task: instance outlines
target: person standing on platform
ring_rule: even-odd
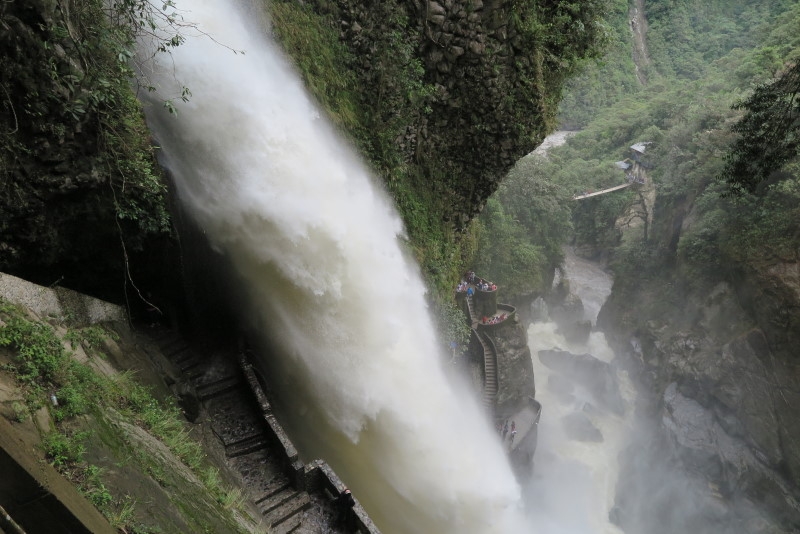
[[[335,526],[345,529],[345,532],[350,532],[352,529],[351,511],[355,504],[354,497],[349,489],[345,488],[336,499],[336,513]]]

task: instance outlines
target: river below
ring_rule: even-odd
[[[619,455],[625,447],[633,425],[634,389],[625,372],[613,371],[623,400],[624,412],[620,414],[604,408],[593,394],[592,387],[568,374],[556,371],[543,364],[539,351],[563,350],[573,354],[589,354],[602,362],[611,363],[615,356],[601,332],[592,332],[585,343],[570,343],[559,331],[556,322],[533,322],[528,329],[528,343],[531,350],[537,385],[537,398],[543,405],[533,479],[526,489],[526,500],[531,514],[542,531],[551,534],[618,534],[623,531],[609,521],[609,513],[614,505]],[[584,318],[595,323],[599,310],[611,291],[612,278],[600,265],[583,259],[567,248],[562,276],[569,281],[571,290],[584,302]],[[573,431],[575,420],[587,431],[576,438]]]

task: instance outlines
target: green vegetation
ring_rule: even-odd
[[[276,2],[270,5],[270,13],[276,34],[289,54],[296,60],[306,86],[328,112],[332,121],[344,131],[355,131],[360,125],[359,110],[354,73],[348,69],[349,51],[339,40],[337,33],[307,6],[293,3]]]
[[[739,108],[748,108],[762,119],[770,113],[757,104],[784,102],[786,85],[775,84],[759,85],[795,62],[800,54],[800,35],[788,33],[787,27],[797,28],[800,21],[800,8],[785,9],[786,2],[772,2],[756,6],[718,6],[708,17],[718,21],[727,14],[733,22],[713,27],[727,35],[717,37],[715,33],[697,36],[691,57],[708,46],[704,53],[715,60],[705,67],[701,78],[667,88],[663,96],[654,98],[645,91],[650,131],[643,130],[638,140],[656,140],[652,156],[653,170],[651,174],[658,187],[658,209],[685,219],[683,230],[676,232],[675,221],[661,219],[648,249],[663,263],[670,264],[673,256],[680,260],[691,279],[718,278],[737,265],[758,265],[792,257],[800,237],[797,207],[798,168],[791,144],[791,122],[781,124],[783,138],[756,139],[755,131],[763,127],[740,117]],[[725,171],[726,156],[730,165],[737,157],[746,159],[757,152],[760,159],[746,163],[748,170],[740,169],[739,198],[724,198],[728,188],[715,179]],[[640,257],[623,256],[646,271]],[[758,87],[753,95],[738,104],[751,87]],[[755,184],[770,175],[771,181],[763,182],[754,196]],[[740,31],[735,36],[729,35],[731,24]],[[769,150],[770,139],[775,142],[774,150]],[[673,51],[677,64],[681,54]]]
[[[521,291],[534,291],[538,282],[533,265],[547,265],[533,252],[551,242],[548,236],[610,252],[620,292],[644,280],[665,279],[668,268],[678,260],[688,278],[698,283],[721,277],[732,265],[766,263],[795,257],[800,234],[798,212],[797,107],[800,7],[789,2],[700,2],[677,0],[647,3],[649,49],[652,61],[647,71],[648,85],[631,85],[630,46],[625,5],[618,4],[610,23],[616,30],[604,64],[590,69],[571,84],[560,114],[569,125],[585,127],[564,146],[550,151],[548,159],[524,158],[518,167],[526,166],[527,188],[542,183],[533,201],[517,190],[520,172],[512,172],[481,218],[481,229],[490,229],[491,239],[482,239],[479,254],[488,272],[528,281]],[[624,184],[624,173],[613,164],[630,156],[629,146],[638,141],[652,141],[647,150],[648,176],[657,186],[656,220],[646,243],[618,228],[639,195],[630,189],[577,202],[568,201],[568,195]],[[547,226],[555,206],[570,206],[571,219]],[[537,208],[534,217],[519,216],[520,199]],[[605,76],[613,77],[622,90],[613,94]],[[490,267],[491,257],[503,258],[503,266]],[[740,194],[735,198],[725,197],[730,187]],[[627,73],[608,71],[627,67]],[[723,174],[727,184],[715,178]]]
[[[800,61],[789,68],[774,82],[757,87],[751,96],[736,105],[734,109],[744,109],[748,112],[731,129],[740,135],[731,148],[723,174],[732,191],[737,194],[754,193],[759,185],[771,176],[778,176],[784,164],[800,155]]]
[[[627,95],[637,91],[639,87],[632,58],[632,47],[630,37],[630,25],[627,0],[616,0],[610,2],[606,18],[607,22],[606,35],[607,42],[602,58],[592,63],[588,60],[581,63],[582,72],[568,81],[560,106],[558,119],[561,129],[577,130],[584,127],[595,114],[597,109],[608,105]]]
[[[84,344],[88,347],[93,349],[100,348],[105,339],[111,339],[116,341],[120,338],[115,332],[107,330],[101,326],[95,325],[86,327],[71,329],[63,338],[71,343],[70,344],[73,349],[80,344]]]
[[[61,340],[51,325],[30,318],[13,305],[0,301],[0,349],[10,350],[14,359],[4,369],[10,371],[24,390],[27,406],[16,407],[19,421],[27,418],[27,414],[48,405],[56,424],[55,430],[45,435],[42,444],[43,451],[57,469],[76,484],[88,499],[118,527],[133,516],[134,503],[122,495],[113,495],[103,481],[103,469],[84,460],[88,444],[99,440],[116,449],[128,450],[126,454],[144,472],[150,473],[158,483],[167,483],[168,478],[162,466],[140,447],[125,443],[114,421],[126,421],[139,426],[157,439],[201,480],[209,494],[227,510],[240,509],[244,501],[241,492],[225,487],[216,469],[208,464],[201,445],[190,436],[180,410],[172,401],[161,402],[129,372],[108,375],[100,372],[92,363],[105,339],[114,334],[103,335],[104,329],[98,326],[68,331]],[[83,364],[65,347],[70,346],[74,349],[79,345],[90,357]],[[88,426],[81,423],[81,417],[89,417],[94,423]]]
[[[131,85],[134,74],[129,65],[135,38],[152,32],[152,25],[169,19],[170,1],[164,3],[163,11],[142,0],[107,2],[94,0],[72,4],[69,9],[55,3],[32,6],[5,3],[0,10],[0,23],[7,29],[0,40],[0,154],[0,200],[5,208],[0,216],[0,271],[21,273],[49,284],[59,275],[67,275],[69,285],[103,293],[112,277],[116,285],[126,260],[125,253],[141,250],[146,244],[169,233],[170,222],[165,201],[166,188],[153,155],[150,136]],[[174,32],[156,43],[164,51],[180,43],[181,20],[172,18]],[[98,257],[97,250],[108,251]]]
[[[588,57],[597,56],[609,30],[602,21],[609,2],[605,0],[547,3],[515,0],[509,15],[501,10],[497,16],[508,16],[517,34],[516,50],[525,50],[514,67],[522,83],[498,97],[495,113],[498,124],[474,125],[475,117],[451,107],[447,87],[433,83],[435,73],[426,70],[422,52],[432,35],[421,31],[417,14],[400,2],[391,1],[372,4],[368,17],[346,2],[315,1],[302,4],[278,0],[269,3],[274,32],[299,69],[305,83],[337,125],[367,159],[393,199],[404,222],[410,251],[422,268],[444,343],[453,340],[465,345],[469,332],[451,294],[461,275],[475,260],[479,234],[484,241],[495,230],[470,228],[468,221],[481,201],[480,185],[469,182],[478,179],[458,171],[465,154],[450,152],[446,142],[438,146],[432,132],[437,118],[453,114],[452,120],[467,124],[475,130],[448,132],[448,136],[471,136],[461,144],[465,147],[480,146],[493,158],[498,149],[487,141],[498,127],[510,141],[529,140],[541,130],[543,124],[554,125],[556,105],[565,79],[582,66]],[[539,274],[541,264],[554,261],[550,245],[517,250],[516,258],[536,258],[540,263],[532,269]],[[466,86],[475,95],[462,95],[466,101],[489,98],[478,83]],[[485,58],[502,52],[498,43],[486,43]],[[499,284],[517,283],[505,279],[506,273],[494,276]],[[422,130],[428,130],[429,139],[421,141]]]
[[[502,280],[505,295],[517,295],[543,291],[551,284],[553,269],[563,261],[562,245],[568,239],[572,226],[568,204],[569,194],[562,186],[550,180],[548,162],[537,156],[528,156],[518,163],[496,193],[488,202],[478,221],[480,232],[479,247],[476,259],[476,268],[481,275],[493,280]]]

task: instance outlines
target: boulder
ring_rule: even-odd
[[[565,378],[558,374],[552,374],[548,377],[547,386],[548,390],[550,390],[559,402],[566,404],[573,402],[575,400],[574,391],[574,384]]]
[[[601,406],[621,416],[624,412],[624,404],[617,381],[615,372],[611,365],[588,354],[575,355],[569,352],[555,349],[538,351],[539,359],[543,365],[562,374],[563,376],[584,387]]]
[[[570,322],[559,326],[559,331],[569,343],[580,344],[585,344],[588,340],[593,326],[591,320],[578,320],[580,321]]]
[[[593,424],[585,413],[575,412],[562,418],[561,422],[566,434],[570,439],[583,442],[602,442],[604,439],[600,430]]]

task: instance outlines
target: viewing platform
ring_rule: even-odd
[[[481,398],[497,429],[506,450],[521,474],[528,475],[538,439],[538,424],[541,412],[541,404],[534,399],[535,389],[532,366],[524,332],[519,326],[515,306],[497,302],[498,286],[469,272],[456,289],[455,297],[468,320],[471,330],[470,352],[474,362],[481,366],[482,391]],[[510,430],[503,434],[502,427],[513,422],[516,428],[512,439]]]

